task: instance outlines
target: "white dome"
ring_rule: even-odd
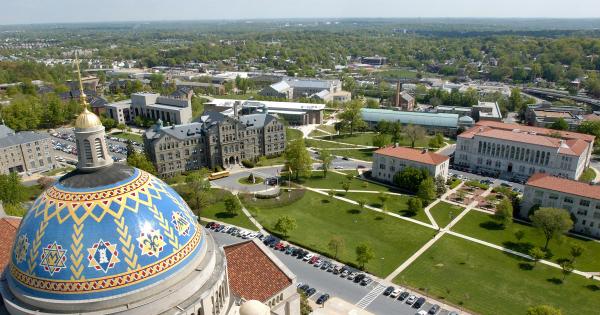
[[[259,301],[255,300],[251,300],[244,302],[241,306],[239,311],[240,315],[269,315],[270,311],[269,307]]]

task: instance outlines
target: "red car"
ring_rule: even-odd
[[[309,264],[313,264],[319,260],[319,257],[317,256],[312,257],[309,261]]]
[[[282,250],[286,247],[285,246],[282,242],[280,242],[278,243],[274,246],[275,251],[276,250]]]

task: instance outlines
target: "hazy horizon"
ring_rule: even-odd
[[[25,24],[107,22],[172,21],[297,19],[376,18],[530,18],[535,19],[542,18],[578,19],[600,18],[600,0],[579,0],[576,6],[566,7],[563,0],[514,0],[496,1],[458,0],[452,1],[434,0],[417,2],[402,0],[373,0],[369,1],[349,0],[306,0],[302,1],[280,0],[241,0],[219,1],[209,0],[205,1],[183,0],[174,1],[154,0],[137,1],[131,0],[104,0],[100,5],[83,3],[75,0],[58,0],[51,2],[40,0],[28,0],[12,1],[2,0],[8,2],[1,5],[3,9],[0,13],[0,25]],[[595,12],[595,16],[589,12]]]

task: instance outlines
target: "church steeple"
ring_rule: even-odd
[[[78,56],[76,55],[75,63],[77,71],[80,93],[80,102],[83,108],[81,114],[76,118],[74,131],[77,145],[78,159],[77,169],[87,172],[92,172],[105,167],[109,166],[113,164],[113,160],[109,153],[106,143],[105,129],[101,122],[100,118],[96,115],[88,110],[87,98],[84,93]]]

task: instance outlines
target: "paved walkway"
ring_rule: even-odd
[[[440,202],[445,201],[445,199],[449,196],[454,193],[464,185],[464,182],[462,182],[454,188],[449,190],[445,193],[439,198],[434,201],[425,208],[424,211],[428,218],[436,229],[440,227],[439,226],[432,215],[431,216],[430,209],[432,208]]]
[[[236,198],[238,198],[238,202],[240,202],[241,207],[242,211],[255,226],[259,229],[260,233],[264,234],[265,235],[269,233],[264,229],[264,228],[251,214],[239,199],[239,198],[236,193]]]

